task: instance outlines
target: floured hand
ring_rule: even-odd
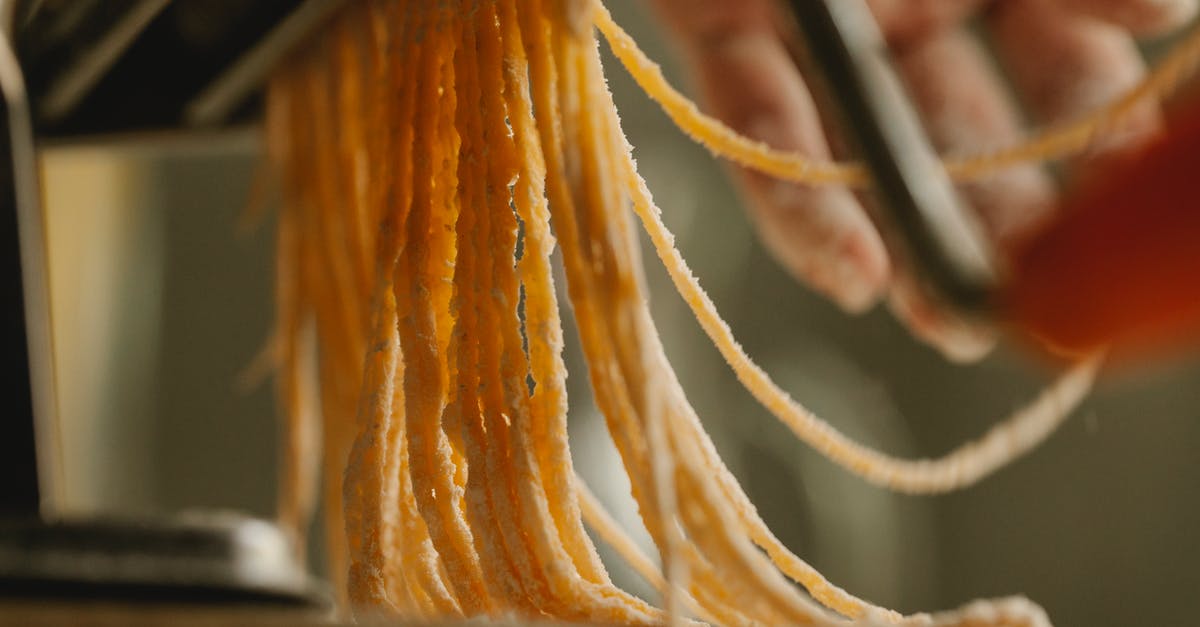
[[[1198,0],[867,0],[895,53],[896,67],[906,82],[935,146],[944,153],[974,152],[1011,144],[1023,134],[1022,118],[991,56],[964,22],[977,16],[1034,123],[1053,123],[1088,111],[1130,88],[1146,71],[1133,37],[1160,35],[1188,21],[1195,14]],[[765,244],[788,271],[850,312],[862,312],[883,299],[914,334],[954,360],[967,361],[986,355],[994,341],[990,331],[966,324],[924,298],[911,278],[891,261],[858,196],[845,188],[802,186],[740,168],[736,175],[753,220]],[[794,65],[781,24],[787,23],[774,0],[654,0],[657,11],[675,37],[710,111],[735,129],[776,148],[797,151],[814,158],[832,158],[831,146],[804,78]],[[1002,171],[964,186],[961,190],[1000,249],[1043,219],[1055,204],[1056,189],[1046,172],[1033,164]],[[1148,103],[1081,161],[1089,159],[1153,131],[1159,123],[1157,108]]]

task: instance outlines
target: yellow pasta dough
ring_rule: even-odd
[[[272,78],[267,100],[267,139],[286,194],[278,232],[278,318],[279,392],[287,414],[280,520],[299,535],[315,506],[318,482],[327,517],[327,546],[336,587],[356,615],[432,619],[478,616],[637,624],[695,620],[724,624],[900,624],[1020,626],[1049,624],[1040,608],[1022,598],[982,601],[950,613],[904,616],[872,605],[833,585],[775,538],[719,457],[669,365],[648,310],[636,231],[639,223],[703,328],[750,392],[801,439],[835,462],[874,483],[905,492],[934,493],[972,484],[1045,439],[1087,392],[1097,364],[1089,361],[1068,372],[1032,404],[976,441],[934,460],[899,460],[850,440],[800,406],[743,352],[677,251],[637,170],[604,78],[594,24],[640,83],[684,129],[720,155],[784,178],[813,183],[863,183],[859,165],[810,162],[748,141],[704,115],[670,86],[599,3],[586,0],[356,0]],[[592,389],[628,475],[644,523],[660,552],[662,571],[629,540],[575,476],[568,448],[562,330],[550,256],[561,250],[567,291],[585,352]],[[1079,147],[1127,104],[1005,152],[949,162],[956,177]],[[584,528],[585,521],[663,593],[657,607],[614,586]],[[1194,64],[1198,45],[1190,41],[1124,103],[1164,89]],[[324,459],[320,481],[313,471],[318,455]]]

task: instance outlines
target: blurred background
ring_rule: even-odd
[[[978,597],[1025,594],[1045,607],[1057,625],[1194,625],[1200,575],[1200,360],[1108,375],[1097,392],[1044,447],[973,489],[939,498],[897,496],[860,482],[812,453],[745,393],[677,296],[653,254],[645,256],[655,318],[680,378],[727,462],[780,538],[837,584],[875,602],[907,612],[953,607]],[[275,411],[270,381],[247,376],[268,337],[272,312],[273,226],[269,215],[256,226],[244,220],[263,158],[257,128],[214,135],[123,138],[45,147],[42,153],[66,464],[66,508],[75,512],[137,513],[223,507],[270,517],[275,499]],[[954,366],[912,339],[884,310],[852,318],[791,281],[758,244],[719,163],[684,137],[609,58],[609,79],[639,164],[684,255],[748,352],[801,402],[858,440],[903,456],[935,456],[976,435],[1030,399],[1052,375],[1018,352],[1004,349],[977,366]],[[631,531],[641,529],[616,454],[590,399],[584,365],[574,345],[569,353],[572,444],[579,470]],[[611,0],[615,15],[682,88],[687,85],[640,2]],[[651,594],[637,577],[613,561],[614,576],[630,590]]]

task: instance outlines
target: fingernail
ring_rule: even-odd
[[[1196,14],[1198,7],[1196,0],[1150,0],[1143,3],[1147,11],[1152,14],[1147,18],[1147,22],[1141,30],[1148,34],[1158,34],[1179,27],[1191,20]]]
[[[774,219],[766,220],[764,238],[777,257],[796,278],[824,294],[847,313],[860,313],[871,307],[877,300],[887,281],[890,270],[887,256],[881,240],[868,221],[858,213],[851,197],[845,191],[826,189],[817,190],[779,181],[772,185],[765,205],[775,212]]]
[[[970,323],[937,308],[915,292],[911,286],[897,286],[889,296],[889,306],[895,315],[904,321],[914,336],[935,349],[947,360],[954,363],[968,363],[980,360],[994,348],[996,341],[995,333],[984,326]]]
[[[952,324],[944,328],[932,342],[933,346],[950,362],[960,364],[977,362],[991,352],[995,345],[996,339],[993,334],[980,331],[976,329]]]
[[[1084,155],[1087,160],[1102,160],[1115,156],[1119,156],[1126,151],[1134,150],[1156,137],[1162,130],[1162,121],[1160,111],[1154,106],[1147,106],[1139,109],[1112,128],[1102,131]]]
[[[844,311],[855,314],[862,313],[874,305],[885,282],[888,270],[886,257],[880,254],[871,244],[871,238],[867,235],[856,233],[844,238],[842,243],[831,252],[829,263],[829,294]]]

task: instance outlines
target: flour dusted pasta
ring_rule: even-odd
[[[482,616],[634,624],[695,620],[724,624],[902,624],[1019,626],[1049,624],[1039,607],[1021,598],[978,602],[955,612],[907,617],[869,604],[832,584],[775,538],[717,454],[667,360],[648,309],[636,231],[640,223],[698,321],[752,394],[799,437],[835,462],[874,483],[905,492],[932,493],[969,486],[1044,440],[1088,391],[1096,364],[1090,361],[1072,369],[1033,403],[977,440],[935,460],[900,460],[851,441],[799,405],[744,353],[681,258],[635,165],[604,78],[594,24],[641,84],[684,129],[720,155],[784,178],[812,183],[864,184],[863,170],[856,164],[814,163],[742,138],[704,115],[670,86],[599,3],[586,0],[357,0],[274,76],[268,93],[268,140],[286,195],[278,233],[279,390],[287,415],[280,516],[291,529],[301,529],[314,508],[316,431],[325,462],[321,482],[335,583],[354,613],[422,619]],[[629,540],[575,476],[569,452],[562,328],[550,258],[556,246],[562,255],[567,292],[581,337],[594,396],[619,452],[645,525],[660,552],[662,571]],[[1044,158],[1078,148],[1136,99],[1167,89],[1196,58],[1194,36],[1138,91],[1105,112],[1005,152],[947,162],[961,179],[1023,159]],[[583,526],[587,522],[663,594],[656,607],[612,584]]]

